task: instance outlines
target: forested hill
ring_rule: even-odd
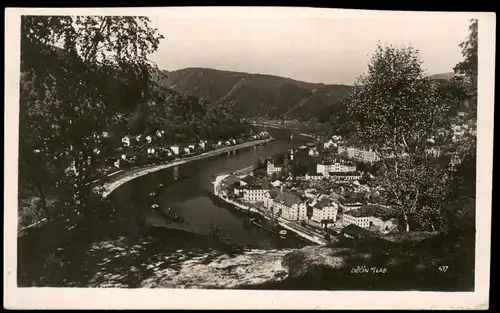
[[[249,125],[243,122],[233,114],[231,106],[226,103],[222,103],[214,104],[200,98],[179,93],[164,87],[159,87],[154,90],[155,100],[150,105],[138,104],[134,113],[129,114],[128,123],[128,130],[134,133],[152,133],[157,129],[165,130],[166,140],[172,143],[197,142],[201,139],[206,140],[223,140],[237,137],[250,131]]]
[[[288,78],[268,75],[243,73],[203,68],[188,68],[170,72],[164,71],[165,76],[161,81],[161,85],[175,91],[202,98],[214,103],[234,103],[234,112],[241,116],[250,117],[275,117],[306,120],[320,117],[326,108],[339,105],[339,101],[350,92],[352,86],[342,85],[330,85],[310,83],[298,81]]]

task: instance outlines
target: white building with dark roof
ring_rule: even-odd
[[[277,173],[280,173],[282,171],[282,167],[280,166],[275,166],[275,165],[272,161],[268,160],[267,163],[267,174],[270,175]]]
[[[330,180],[337,181],[351,181],[358,180],[362,178],[362,174],[357,171],[353,171],[355,172],[331,172],[327,174]]]
[[[317,164],[317,172],[322,174],[334,172],[355,172],[356,170],[356,166],[351,162],[340,159],[337,160],[325,161],[321,163]]]
[[[327,220],[327,224],[334,224],[337,218],[338,209],[338,205],[334,202],[328,201],[327,199],[323,199],[313,204],[313,213],[311,219],[319,223],[323,223]]]
[[[268,207],[270,207],[274,213],[286,219],[291,220],[307,220],[307,209],[306,202],[296,195],[292,193],[288,192],[279,192],[275,198],[268,201]]]
[[[371,163],[379,161],[380,159],[375,150],[371,148],[366,149],[362,149],[354,147],[339,146],[338,149],[338,153],[346,153],[348,158],[362,162],[369,163]]]

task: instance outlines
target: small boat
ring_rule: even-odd
[[[163,208],[159,211],[162,213],[163,213],[167,214],[171,212],[171,208],[169,207],[165,207],[167,208]]]
[[[287,233],[287,231],[286,230],[283,230],[279,231],[279,234],[282,235],[286,235]]]

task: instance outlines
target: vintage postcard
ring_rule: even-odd
[[[488,309],[489,295],[495,46],[495,13],[462,12],[412,12],[266,7],[160,7],[154,8],[7,9],[5,29],[5,133],[4,280],[5,308],[64,309],[382,309]]]

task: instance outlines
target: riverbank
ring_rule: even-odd
[[[321,237],[306,229],[299,225],[285,219],[279,216],[276,221],[283,228],[294,233],[310,242],[320,245],[324,245],[328,243],[328,241]],[[258,214],[268,220],[270,220],[269,216],[263,212],[255,208],[247,206],[243,204],[225,197],[219,192],[220,188],[220,184],[223,180],[229,174],[223,174],[216,177],[213,183],[213,192],[216,197],[222,201],[228,204],[232,205],[238,209],[243,211],[247,211]]]
[[[248,142],[218,149],[193,156],[187,157],[171,162],[166,163],[141,167],[124,171],[119,175],[115,176],[110,180],[102,184],[106,191],[102,194],[104,198],[108,197],[111,193],[125,183],[130,181],[138,177],[161,170],[176,166],[197,160],[235,151],[253,146],[270,142],[275,140],[272,136],[271,138]]]

